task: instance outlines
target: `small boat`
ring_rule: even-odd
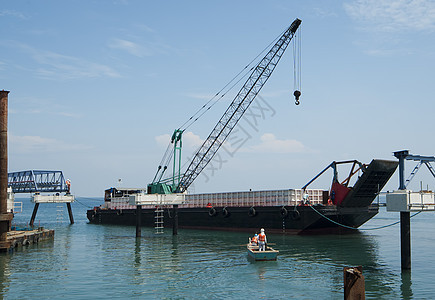
[[[252,246],[251,244],[247,244],[247,248],[248,254],[251,257],[256,261],[273,261],[277,259],[277,254],[278,256],[279,251],[274,249],[270,247],[266,247],[266,251],[259,251],[259,246]]]

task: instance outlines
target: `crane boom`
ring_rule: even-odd
[[[178,185],[176,192],[184,192],[193,182],[212,159],[220,147],[224,142],[262,88],[271,75],[276,66],[301,23],[301,19],[296,19],[283,34],[265,56],[254,69],[249,77],[210,134],[196,153]]]

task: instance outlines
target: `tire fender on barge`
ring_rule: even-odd
[[[213,207],[209,210],[209,212],[208,213],[210,217],[212,217],[216,215],[217,213],[216,209]]]
[[[285,207],[284,205],[282,208],[281,206],[280,214],[282,218],[286,218],[288,216],[288,212],[286,208]]]

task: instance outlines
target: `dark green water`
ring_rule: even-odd
[[[431,212],[422,213],[411,220],[412,238],[412,271],[402,275],[400,268],[400,244],[399,225],[379,230],[358,232],[350,235],[296,236],[268,235],[269,242],[273,242],[280,253],[276,262],[254,262],[248,259],[244,245],[249,237],[244,233],[235,233],[179,229],[179,236],[172,236],[172,229],[165,229],[164,235],[155,235],[152,228],[142,228],[142,239],[135,239],[135,227],[88,225],[85,214],[87,208],[77,202],[72,205],[76,223],[70,226],[65,205],[60,208],[64,211],[59,212],[57,205],[40,205],[35,224],[56,230],[54,241],[48,241],[27,247],[10,254],[0,254],[1,296],[6,299],[69,299],[108,298],[206,299],[286,299],[343,299],[343,267],[362,265],[365,278],[367,299],[435,299],[435,292],[432,288],[434,276],[432,271],[434,263],[435,238],[432,233],[435,228],[435,214]],[[389,213],[383,211],[362,228],[370,228],[389,224],[399,219],[399,213]],[[24,224],[29,221],[33,206],[28,200],[24,200],[24,213],[15,215],[14,224]],[[81,203],[90,206],[98,205],[96,201],[79,199]]]

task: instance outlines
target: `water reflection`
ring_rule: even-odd
[[[275,248],[281,251],[277,260],[285,271],[281,276],[286,276],[290,281],[295,279],[290,277],[297,274],[297,278],[303,281],[316,281],[318,286],[325,285],[325,288],[333,286],[337,288],[336,293],[341,292],[340,290],[343,283],[342,273],[343,267],[356,266],[360,265],[363,266],[363,273],[366,279],[366,289],[370,297],[383,298],[387,295],[396,297],[395,290],[397,291],[399,279],[397,273],[383,262],[379,254],[379,244],[378,237],[362,233],[356,233],[345,235],[305,236],[279,236],[269,235],[268,240],[276,242]],[[403,277],[409,281],[403,283],[403,289],[402,294],[412,296],[412,293],[406,292],[405,289],[410,287],[410,277]],[[260,279],[264,278],[264,270],[262,266],[258,266],[258,273],[261,275]]]
[[[183,298],[198,299],[210,298],[240,299],[247,298],[253,290],[259,291],[253,298],[280,299],[288,298],[315,299],[341,299],[343,294],[343,267],[362,265],[366,283],[366,299],[434,298],[430,287],[431,264],[416,255],[413,261],[414,273],[412,285],[411,274],[401,274],[397,227],[380,231],[347,235],[311,236],[288,236],[268,234],[268,239],[280,252],[277,262],[253,262],[248,260],[246,245],[249,234],[245,233],[179,229],[179,236],[173,236],[170,228],[162,235],[155,235],[153,228],[142,228],[142,238],[135,239],[135,227],[115,226],[101,226],[86,224],[85,215],[77,212],[77,220],[83,215],[83,222],[78,221],[72,227],[65,224],[56,227],[55,241],[42,243],[20,250],[12,255],[0,256],[0,288],[5,298],[32,298],[36,294],[43,298],[58,299],[67,295],[71,298],[155,298],[178,299]],[[427,222],[422,223],[420,231],[424,233],[424,239],[416,239],[416,248],[430,254],[434,240],[427,236]],[[395,221],[392,216],[384,214],[384,219],[372,220],[382,225]]]
[[[411,272],[410,270],[408,271],[402,271],[401,276],[401,283],[400,287],[402,299],[411,299],[413,298],[413,294],[411,286],[412,285],[411,276]]]
[[[135,251],[134,255],[135,261],[134,259],[135,264],[134,265],[136,269],[139,268],[139,267],[141,263],[141,239],[140,237],[135,239]]]
[[[260,266],[257,270],[258,276],[260,280],[264,280],[265,278],[266,269],[265,266]]]
[[[5,294],[6,291],[9,286],[10,267],[9,269],[10,259],[9,254],[5,253],[1,253],[0,256],[0,292],[1,290],[0,296]]]

